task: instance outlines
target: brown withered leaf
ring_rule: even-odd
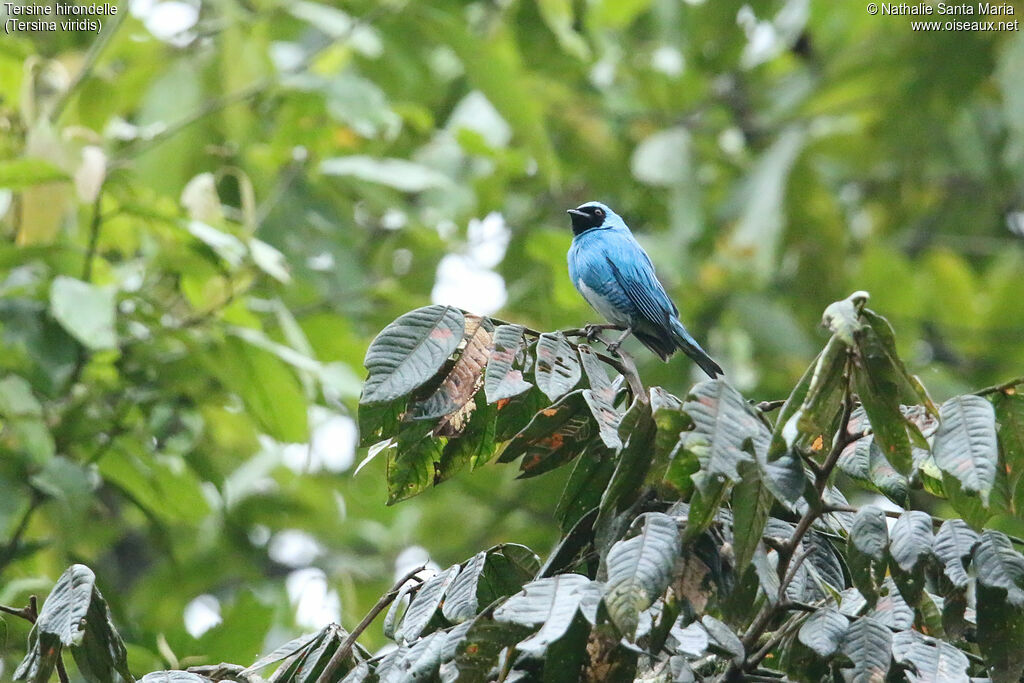
[[[413,411],[416,419],[429,419],[442,418],[434,430],[435,435],[454,436],[461,432],[475,405],[472,399],[483,384],[483,375],[491,348],[493,327],[489,321],[478,316],[466,315],[464,342],[460,346],[461,352],[448,374],[431,396],[419,403]]]

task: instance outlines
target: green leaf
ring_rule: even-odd
[[[421,493],[434,484],[436,468],[442,457],[445,444],[444,440],[436,437],[430,428],[414,422],[404,427],[397,437],[397,447],[388,451],[386,474],[388,493],[388,506]]]
[[[422,681],[433,680],[439,666],[442,652],[446,645],[447,633],[436,631],[406,646],[400,647],[384,656],[377,666],[375,673],[380,683],[399,683],[403,681]],[[315,678],[308,682],[315,683]]]
[[[901,382],[902,396],[916,398],[929,414],[935,418],[939,417],[939,412],[932,400],[918,378],[910,373],[897,353],[894,332],[887,319],[866,308],[861,313],[864,320],[871,327],[877,338],[881,347]]]
[[[601,439],[609,449],[616,450],[621,449],[622,441],[618,432],[621,416],[615,408],[616,391],[609,379],[602,363],[588,345],[580,345],[578,351],[590,388],[583,391],[583,396],[598,425]]]
[[[448,589],[442,607],[442,614],[449,622],[456,623],[464,622],[476,616],[478,609],[477,587],[487,559],[488,551],[481,551],[465,562],[461,567],[457,576]]]
[[[539,168],[545,175],[555,178],[559,175],[558,160],[548,135],[542,103],[523,64],[515,34],[509,25],[503,22],[494,23],[484,31],[475,31],[468,26],[462,12],[423,11],[423,25],[433,39],[442,41],[453,49],[464,67],[469,82],[485,94],[487,98],[509,123],[518,138],[536,161]]]
[[[798,635],[799,641],[823,658],[827,658],[837,651],[849,626],[849,619],[834,608],[824,607],[815,611],[804,623],[799,630]]]
[[[667,588],[671,580],[676,559],[680,551],[680,540],[675,520],[666,514],[650,512],[642,514],[632,525],[639,529],[637,535],[616,542],[609,551],[607,557],[607,586],[604,601],[611,619],[621,633],[631,640],[635,637],[640,612],[650,606]]]
[[[62,275],[53,280],[50,290],[50,310],[55,319],[63,326],[65,330],[86,347],[93,350],[111,349],[117,347],[117,336],[115,330],[116,307],[115,292],[112,288],[98,286]]]
[[[510,648],[529,633],[529,628],[506,623],[496,622],[482,615],[471,622],[464,639],[455,643],[456,652],[450,666],[446,664],[442,665],[442,680],[449,681],[453,679],[444,675],[453,667],[459,676],[453,680],[460,683],[474,683],[487,680],[489,672],[498,664],[499,657],[506,648]]]
[[[76,564],[71,566],[62,574],[46,599],[35,623],[35,629],[44,634],[56,636],[65,647],[79,644],[84,636],[88,610],[93,598],[95,583],[95,574],[87,566]]]
[[[489,462],[496,450],[496,442],[495,437],[497,412],[494,406],[485,404],[482,396],[478,393],[476,397],[476,405],[475,410],[468,419],[468,424],[459,435],[449,439],[442,452],[436,479],[438,483],[447,479],[468,466],[473,470]]]
[[[586,451],[576,460],[573,470],[568,479],[555,511],[555,517],[559,520],[561,530],[566,533],[590,510],[598,506],[604,491],[612,476],[616,466],[616,460],[613,453],[604,448],[599,442],[594,441],[589,444]]]
[[[750,408],[739,392],[723,380],[710,380],[696,385],[688,395],[683,407],[696,424],[693,434],[705,437],[708,447],[699,451],[701,466],[700,476],[693,477],[697,487],[706,494],[714,482],[721,483],[727,480],[737,484],[741,479],[737,467],[742,462],[754,462],[754,457],[743,447],[748,440],[752,441],[755,449],[767,447],[769,436],[767,429]]]
[[[873,505],[865,505],[857,512],[849,533],[848,557],[853,583],[864,596],[871,599],[877,594],[876,586],[885,572],[886,550],[889,544],[888,529],[884,512]]]
[[[369,372],[360,400],[362,404],[389,402],[408,394],[432,378],[462,341],[465,327],[464,315],[457,309],[449,306],[431,305],[405,314],[387,326],[372,342],[366,354],[364,365]]]
[[[87,566],[76,564],[71,566],[61,575],[45,601],[29,637],[29,651],[14,674],[14,679],[40,683],[49,679],[63,648],[72,648],[72,652],[83,676],[89,681],[117,683],[133,680],[127,668],[125,646],[113,625],[107,604],[95,585],[95,574]]]
[[[562,49],[574,56],[581,59],[588,59],[590,55],[589,47],[582,37],[574,29],[575,20],[572,0],[537,0],[538,7],[544,20],[548,27],[555,35]]]
[[[34,394],[28,381],[18,375],[9,375],[0,380],[0,415],[6,418],[29,417],[39,418],[43,416],[43,409],[41,404]]]
[[[656,429],[652,416],[650,404],[640,398],[635,399],[620,423],[620,436],[625,442],[610,481],[601,498],[599,528],[612,515],[632,505],[639,493],[650,467],[652,459],[652,445]]]
[[[305,443],[309,437],[306,399],[296,375],[286,364],[273,354],[253,346],[233,336],[228,336],[222,345],[206,357],[207,368],[227,387],[239,396],[265,433],[277,440],[286,443]]]
[[[581,391],[576,391],[564,396],[561,400],[537,413],[526,427],[517,434],[506,446],[499,458],[499,462],[510,462],[523,455],[523,460],[520,467],[524,476],[535,476],[565,464],[580,454],[587,443],[593,438],[592,419],[583,400]]]
[[[907,428],[916,429],[905,417],[900,407],[900,400],[903,378],[894,366],[882,341],[872,327],[866,326],[857,337],[857,354],[854,365],[854,383],[872,427],[875,442],[887,459],[901,473],[908,474],[912,467],[911,443]]]
[[[85,618],[83,639],[80,645],[70,649],[81,674],[86,680],[98,683],[116,683],[129,682],[134,680],[128,668],[126,647],[114,625],[110,609],[98,589],[94,587],[91,601]]]
[[[850,444],[843,450],[837,463],[838,468],[849,476],[884,494],[899,505],[905,505],[909,489],[909,483],[906,477],[895,470],[875,443],[872,435],[867,435]]]
[[[862,617],[855,620],[846,633],[840,649],[855,665],[850,680],[854,683],[872,683],[883,680],[890,667],[892,635],[888,627],[870,617]]]
[[[943,565],[945,574],[953,584],[959,588],[966,588],[969,580],[964,563],[964,559],[970,557],[980,537],[967,523],[960,519],[950,519],[943,522],[934,539],[933,551],[935,555]]]
[[[187,671],[179,670],[165,670],[148,673],[139,680],[139,683],[213,683],[211,679]]]
[[[977,642],[993,683],[1018,683],[1024,673],[1024,649],[1019,646],[1024,641],[1024,608],[1007,601],[1004,589],[992,587],[981,581],[981,571],[979,567],[979,581],[976,598],[977,624]]]
[[[264,668],[312,648],[316,641],[324,635],[324,628],[321,631],[297,637],[278,647],[266,655],[261,657],[255,662],[242,671],[247,674],[255,673]]]
[[[844,372],[846,368],[849,348],[837,333],[831,338],[815,361],[807,390],[798,410],[783,423],[780,417],[780,423],[783,427],[782,435],[790,446],[797,444],[807,446],[819,437],[826,441],[831,441],[831,431],[842,406],[844,393]],[[798,433],[793,434],[794,426]]]
[[[993,400],[997,425],[1001,464],[1006,470],[1008,487],[1013,499],[1014,509],[1024,510],[1024,487],[1019,486],[1024,476],[1024,395],[1018,393],[1010,394],[999,393]]]
[[[542,625],[540,630],[530,638],[518,644],[517,649],[535,655],[542,653],[548,645],[563,636],[570,626],[577,611],[584,601],[594,603],[599,599],[599,593],[588,577],[573,574],[567,574],[534,581],[524,586],[522,590],[496,609],[493,616],[496,621],[528,626]]]
[[[966,395],[952,398],[941,405],[940,412],[940,425],[934,437],[933,456],[939,468],[958,479],[965,491],[979,493],[986,508],[995,481],[998,456],[995,423],[995,414],[992,404],[982,397]]]
[[[738,470],[742,478],[741,482],[735,486],[732,496],[732,510],[734,519],[733,530],[736,567],[741,568],[749,566],[755,549],[761,538],[774,498],[763,479],[760,469],[755,463],[744,462],[740,464]]]
[[[973,561],[976,569],[978,583],[983,586],[1005,590],[1007,594],[1005,599],[1016,608],[1024,608],[1024,555],[1016,551],[1006,535],[998,531],[987,529],[981,533],[980,540],[975,550]]]
[[[890,531],[891,540],[889,551],[892,558],[903,571],[909,572],[913,570],[923,558],[927,558],[931,553],[934,540],[932,530],[932,523],[931,516],[924,512],[916,510],[910,510],[902,513],[893,525]]]
[[[926,637],[916,631],[905,630],[894,634],[892,645],[893,658],[898,663],[911,668],[916,674],[915,681],[938,683],[948,681],[968,681],[969,660],[960,650],[946,642]]]
[[[540,568],[540,561],[537,555],[526,546],[513,543],[505,543],[488,550],[486,564],[478,584],[477,595],[480,604],[489,605],[498,599],[518,592],[524,584],[537,575]]]
[[[914,624],[914,611],[908,604],[892,577],[886,577],[881,585],[878,598],[873,609],[870,613],[870,617],[891,628],[898,630],[909,628]]]
[[[406,193],[417,193],[432,189],[446,189],[453,185],[452,179],[444,173],[427,166],[403,159],[391,158],[377,158],[370,156],[352,155],[327,159],[320,163],[320,172],[326,175],[349,177],[368,182],[384,185]]]
[[[445,594],[458,576],[461,567],[455,565],[425,581],[417,591],[404,615],[402,623],[396,634],[396,640],[410,643],[420,637],[440,606]]]
[[[12,160],[0,161],[0,187],[15,190],[40,184],[58,181],[65,181],[70,179],[67,173],[58,167],[46,160],[34,158],[21,158]]]
[[[734,662],[741,662],[745,655],[745,651],[742,641],[737,637],[732,628],[710,615],[703,615],[701,622],[710,637],[710,646],[723,652],[731,657]]]
[[[493,336],[493,346],[485,373],[484,389],[488,404],[517,396],[529,390],[532,385],[523,379],[522,370],[512,368],[521,346],[524,329],[522,325],[500,325],[495,330]]]
[[[535,378],[537,385],[551,401],[555,401],[573,389],[581,378],[581,369],[575,350],[560,332],[541,334],[536,347]]]

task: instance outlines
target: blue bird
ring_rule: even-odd
[[[623,219],[607,206],[598,202],[589,202],[569,210],[574,236],[568,255],[569,274],[575,287],[589,304],[611,323],[626,330],[608,349],[613,353],[630,333],[665,362],[678,348],[695,361],[700,368],[712,378],[725,374],[687,331],[678,318],[678,310],[657,278],[650,258],[633,236]]]

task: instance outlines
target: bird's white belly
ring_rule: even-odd
[[[630,320],[605,297],[586,285],[581,277],[577,283],[580,292],[588,303],[600,314],[611,323],[625,326],[629,325]]]

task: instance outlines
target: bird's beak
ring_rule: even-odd
[[[587,214],[577,209],[570,209],[566,212],[572,216],[583,217],[587,217]]]

